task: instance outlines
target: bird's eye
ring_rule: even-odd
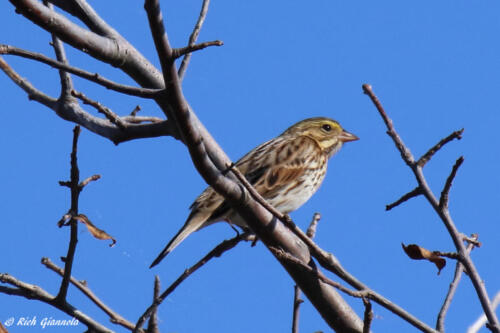
[[[332,128],[331,127],[329,124],[324,124],[323,126],[322,124],[322,129],[328,132],[331,131]]]

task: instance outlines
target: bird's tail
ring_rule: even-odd
[[[184,225],[180,230],[170,241],[150,266],[150,269],[158,264],[176,247],[186,238],[192,233],[198,230],[204,226],[205,219],[206,217],[196,213],[192,216],[190,216]]]

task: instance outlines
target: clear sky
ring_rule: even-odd
[[[310,2],[213,1],[199,41],[221,39],[226,45],[195,53],[186,75],[183,90],[192,107],[229,156],[235,160],[260,143],[274,137],[296,121],[313,116],[328,116],[337,120],[361,140],[348,144],[332,159],[325,182],[313,198],[291,216],[301,227],[306,227],[315,211],[322,213],[316,242],[335,254],[348,270],[368,285],[433,327],[455,268],[450,260],[439,276],[433,264],[408,260],[400,244],[416,243],[432,250],[453,251],[455,247],[442,224],[423,197],[414,199],[387,213],[385,206],[416,186],[414,178],[385,132],[384,124],[368,98],[362,94],[361,84],[371,83],[404,141],[417,157],[452,131],[465,127],[463,140],[450,143],[425,166],[426,178],[438,195],[457,157],[465,156],[450,195],[450,211],[460,232],[478,233],[483,246],[473,251],[473,258],[491,296],[500,289],[498,261],[500,229],[497,209],[500,201],[499,147],[500,31],[500,4],[496,1],[319,1]],[[114,248],[107,247],[109,242],[96,240],[81,226],[73,274],[86,282],[104,302],[127,319],[134,322],[151,302],[154,275],[158,273],[164,288],[214,246],[235,233],[223,223],[193,234],[152,271],[147,267],[184,222],[191,202],[206,186],[197,173],[184,146],[171,138],[147,139],[116,145],[83,129],[78,153],[82,177],[101,173],[102,179],[86,187],[80,199],[80,211],[118,240]],[[69,207],[69,192],[57,182],[69,178],[69,159],[73,125],[57,117],[53,112],[29,100],[4,74],[0,74],[2,104],[0,188],[0,254],[0,270],[55,294],[61,279],[39,263],[43,255],[61,265],[59,257],[66,255],[69,229],[58,229],[56,223]],[[291,325],[293,282],[260,242],[254,249],[246,243],[210,263],[183,283],[161,306],[159,314],[161,332],[289,332]],[[158,66],[142,1],[91,1],[97,12]],[[15,13],[10,2],[0,3],[0,42],[52,55],[48,34]],[[174,46],[184,46],[199,13],[201,1],[162,1],[167,30]],[[445,323],[448,332],[464,332],[482,311],[468,277],[463,278]],[[76,89],[125,116],[139,103],[142,115],[162,116],[154,104],[115,93],[75,78]],[[42,303],[0,294],[0,320],[24,317],[67,319],[66,315]],[[55,97],[59,94],[57,72],[44,65],[8,56],[4,58],[36,86]],[[102,65],[68,47],[70,63],[129,85],[132,81],[112,67]],[[415,328],[375,304],[374,332],[415,332]],[[79,309],[119,332],[126,330],[108,323],[107,316],[72,287],[68,299]],[[301,307],[300,332],[330,330],[307,300]],[[17,327],[11,332],[38,332],[41,325],[25,328]],[[347,297],[348,302],[362,315],[361,301]],[[83,325],[71,329],[59,328],[51,331],[83,332]]]

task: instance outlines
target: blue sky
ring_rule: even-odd
[[[313,3],[242,1],[213,2],[199,41],[222,39],[226,45],[195,53],[186,75],[184,93],[192,107],[226,152],[235,160],[260,143],[274,137],[296,121],[313,116],[327,116],[338,120],[345,128],[359,136],[361,140],[348,144],[332,159],[325,182],[314,197],[291,216],[304,229],[316,210],[323,214],[316,239],[321,246],[335,254],[345,267],[362,281],[433,327],[453,273],[455,264],[449,261],[439,277],[433,264],[410,261],[401,250],[401,243],[416,243],[432,250],[453,251],[454,247],[442,223],[422,197],[414,199],[387,213],[384,206],[415,187],[416,182],[385,132],[384,124],[361,88],[362,83],[371,83],[404,141],[417,157],[452,131],[465,127],[464,139],[450,143],[429,162],[424,171],[432,189],[439,194],[453,164],[461,154],[465,157],[450,194],[450,210],[458,229],[466,234],[478,233],[483,246],[473,251],[473,258],[491,296],[500,289],[499,269],[496,258],[500,250],[497,207],[500,201],[498,172],[500,63],[498,38],[500,5],[495,1],[417,1],[323,1]],[[214,246],[235,233],[223,223],[193,234],[152,271],[147,267],[184,222],[190,204],[206,185],[196,172],[184,147],[172,138],[143,139],[117,146],[83,129],[79,147],[79,162],[82,178],[98,172],[103,178],[85,188],[80,200],[80,211],[118,240],[114,249],[94,238],[81,227],[73,274],[84,280],[105,303],[126,318],[134,322],[150,303],[154,275],[158,273],[164,288]],[[59,257],[65,255],[70,230],[57,228],[56,223],[69,207],[69,193],[56,182],[69,178],[69,158],[73,125],[32,101],[4,75],[0,74],[3,108],[0,141],[3,162],[0,167],[1,201],[0,270],[56,294],[60,278],[38,263],[43,255],[60,264]],[[211,262],[181,285],[161,306],[159,316],[161,332],[282,332],[291,330],[293,282],[262,245],[240,244],[236,249]],[[90,1],[99,14],[158,66],[141,1]],[[9,2],[0,3],[0,42],[52,55],[49,35],[16,13]],[[162,2],[168,35],[174,47],[185,45],[199,12],[201,1]],[[463,278],[446,320],[447,332],[463,332],[482,312],[468,277]],[[139,103],[142,115],[162,115],[153,103],[117,94],[76,78],[76,88],[124,116]],[[66,319],[65,315],[41,303],[0,294],[0,320],[23,317]],[[43,65],[6,55],[5,59],[36,86],[55,97],[59,94],[57,72]],[[109,66],[103,65],[68,47],[70,63],[129,85],[133,81]],[[417,330],[375,304],[374,332],[412,332]],[[300,332],[329,329],[307,301],[301,307]],[[68,295],[71,303],[106,325],[107,317],[72,287]],[[361,314],[363,304],[347,297],[348,302]],[[39,327],[17,328],[11,331],[37,332]],[[83,325],[67,331],[81,333]],[[126,330],[108,324],[118,332]]]

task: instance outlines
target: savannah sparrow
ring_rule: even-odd
[[[252,150],[239,160],[235,165],[253,186],[262,197],[283,214],[287,214],[297,209],[307,201],[319,187],[323,180],[326,173],[328,159],[336,153],[342,146],[344,142],[358,140],[358,137],[342,129],[339,123],[326,117],[318,117],[303,120],[290,127],[279,136],[264,143]],[[155,266],[182,241],[193,232],[219,221],[225,221],[247,229],[247,224],[212,187],[208,187],[194,202],[190,207],[191,212],[184,225],[155,260],[150,267]]]

